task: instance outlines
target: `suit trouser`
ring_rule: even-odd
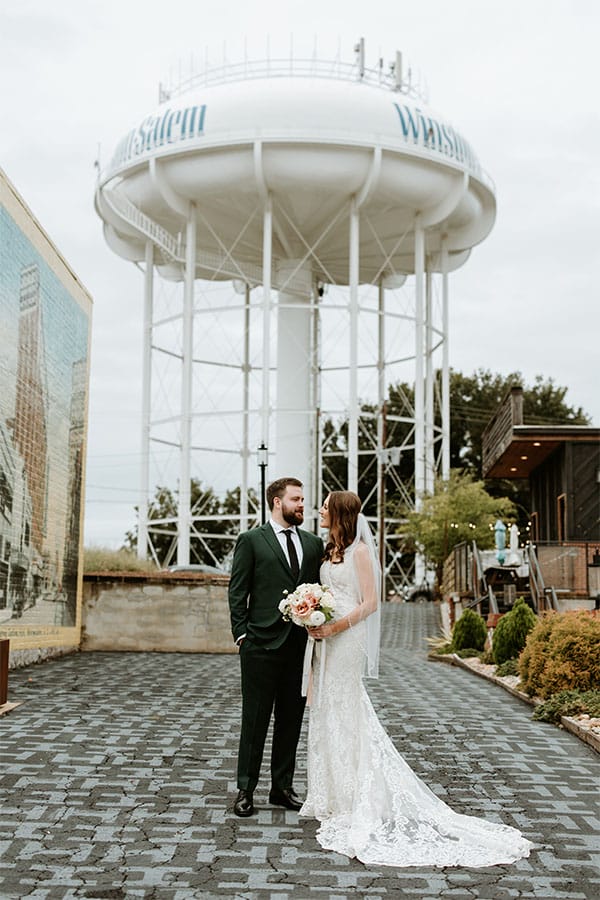
[[[237,777],[239,789],[254,791],[259,778],[266,737],[271,717],[274,712],[274,721],[271,760],[271,787],[277,789],[292,788],[297,746],[301,729],[305,700],[301,695],[302,667],[305,643],[305,630],[293,625],[283,645],[276,649],[266,649],[255,644],[248,637],[243,641],[240,650],[242,701],[242,723],[239,749]]]

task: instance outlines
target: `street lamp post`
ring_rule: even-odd
[[[259,447],[257,453],[258,461],[258,465],[260,469],[260,496],[261,500],[260,504],[261,510],[261,524],[264,525],[266,521],[266,499],[265,495],[266,489],[266,471],[268,464],[268,449],[263,441]]]

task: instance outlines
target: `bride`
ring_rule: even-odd
[[[465,866],[478,867],[510,863],[528,855],[533,845],[514,828],[454,812],[415,775],[395,748],[379,721],[362,682],[362,675],[378,675],[380,596],[380,571],[373,541],[358,495],[348,491],[331,492],[320,509],[321,525],[330,531],[320,575],[321,582],[329,587],[336,601],[335,619],[308,632],[316,640],[308,740],[308,793],[299,815],[320,820],[317,838],[321,846],[372,865],[409,866]]]

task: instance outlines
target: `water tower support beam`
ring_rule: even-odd
[[[382,566],[382,575],[385,583],[385,545],[386,541],[385,526],[385,479],[388,461],[387,452],[384,448],[386,442],[385,425],[386,378],[385,355],[385,291],[381,279],[378,286],[378,355],[377,368],[378,372],[377,433],[377,516],[378,540]]]
[[[250,286],[245,283],[244,300],[244,326],[243,349],[243,405],[242,446],[241,450],[242,460],[242,467],[240,497],[240,531],[245,532],[249,529],[248,512],[248,472],[250,452],[249,443],[249,409],[250,355]]]
[[[425,490],[425,430],[424,371],[424,292],[423,288],[425,260],[424,231],[419,215],[417,215],[415,225],[415,375],[414,398],[415,436],[415,508],[418,512],[422,507],[423,497]],[[418,552],[415,556],[415,579],[417,584],[421,584],[425,576],[424,557]]]
[[[433,304],[432,300],[433,278],[429,257],[426,264],[425,318],[425,489],[427,493],[433,493],[435,478],[434,430],[434,381],[433,358]]]
[[[148,550],[148,524],[149,486],[150,428],[151,403],[152,351],[153,319],[153,295],[154,249],[152,241],[148,240],[145,246],[143,337],[142,366],[142,414],[141,443],[141,462],[138,510],[138,526],[137,557],[145,560]]]
[[[194,327],[194,297],[196,258],[196,212],[194,203],[190,203],[188,218],[186,225],[186,250],[182,332],[182,369],[180,431],[180,474],[178,520],[177,565],[188,565],[190,560],[191,500],[191,436]]]
[[[349,254],[349,287],[350,291],[349,304],[350,333],[349,372],[349,406],[348,429],[348,465],[347,486],[350,491],[358,492],[358,344],[358,293],[359,271],[359,210],[355,199],[351,207],[350,217]]]
[[[415,375],[414,398],[415,433],[415,510],[420,510],[425,489],[424,423],[424,370],[423,361],[424,339],[424,293],[423,289],[425,256],[424,249],[424,232],[418,216],[415,226]]]
[[[448,264],[447,240],[445,235],[442,239],[441,260],[442,283],[442,405],[441,419],[442,423],[442,480],[447,481],[450,475],[450,388],[449,365],[449,348],[448,344],[449,330]]]
[[[271,195],[266,195],[263,216],[263,254],[262,265],[263,287],[263,304],[262,308],[263,318],[262,390],[261,421],[261,441],[265,447],[269,447],[270,390],[270,347],[271,313],[272,256],[272,202]]]

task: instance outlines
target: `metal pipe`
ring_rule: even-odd
[[[348,490],[358,493],[358,316],[359,251],[359,212],[356,200],[352,201],[350,216],[349,255],[349,286],[350,290],[349,307],[350,329],[349,377],[348,453]]]
[[[425,486],[424,425],[425,417],[424,400],[423,365],[424,335],[423,309],[424,305],[423,286],[423,277],[425,261],[424,240],[424,231],[417,216],[415,226],[415,376],[414,399],[415,431],[415,507],[417,511],[421,509]]]
[[[148,532],[149,482],[150,434],[152,359],[153,307],[153,275],[154,249],[152,241],[148,240],[145,247],[144,296],[143,329],[142,370],[141,453],[138,511],[138,526],[137,555],[139,559],[146,559],[148,547]]]
[[[380,280],[378,287],[378,355],[377,368],[378,372],[377,433],[377,482],[378,486],[377,501],[378,538],[382,578],[382,596],[385,596],[385,493],[386,489],[385,478],[387,469],[385,456],[386,432],[385,359],[385,290]]]
[[[261,439],[266,449],[269,445],[270,391],[270,349],[272,258],[272,202],[270,194],[266,196],[263,218],[263,261],[262,265],[263,287],[263,346],[262,369],[262,398],[261,421]]]
[[[433,278],[429,258],[426,263],[425,338],[425,491],[432,494],[434,490],[435,470],[434,435],[434,381],[433,358],[433,307],[432,296]]]
[[[190,561],[191,503],[191,437],[194,322],[194,298],[196,251],[196,227],[195,204],[191,202],[186,229],[186,252],[183,311],[181,409],[180,473],[178,523],[177,565],[188,565]]]
[[[240,531],[247,531],[249,527],[248,510],[248,468],[250,452],[249,445],[249,394],[250,372],[250,288],[247,283],[245,287],[244,308],[243,368],[243,404],[242,427],[242,467],[240,493]]]
[[[441,473],[443,481],[448,481],[450,476],[450,381],[449,358],[449,307],[448,284],[448,262],[447,239],[445,235],[442,239],[441,256],[442,282],[442,394],[442,408],[441,412],[442,430],[442,460]]]

